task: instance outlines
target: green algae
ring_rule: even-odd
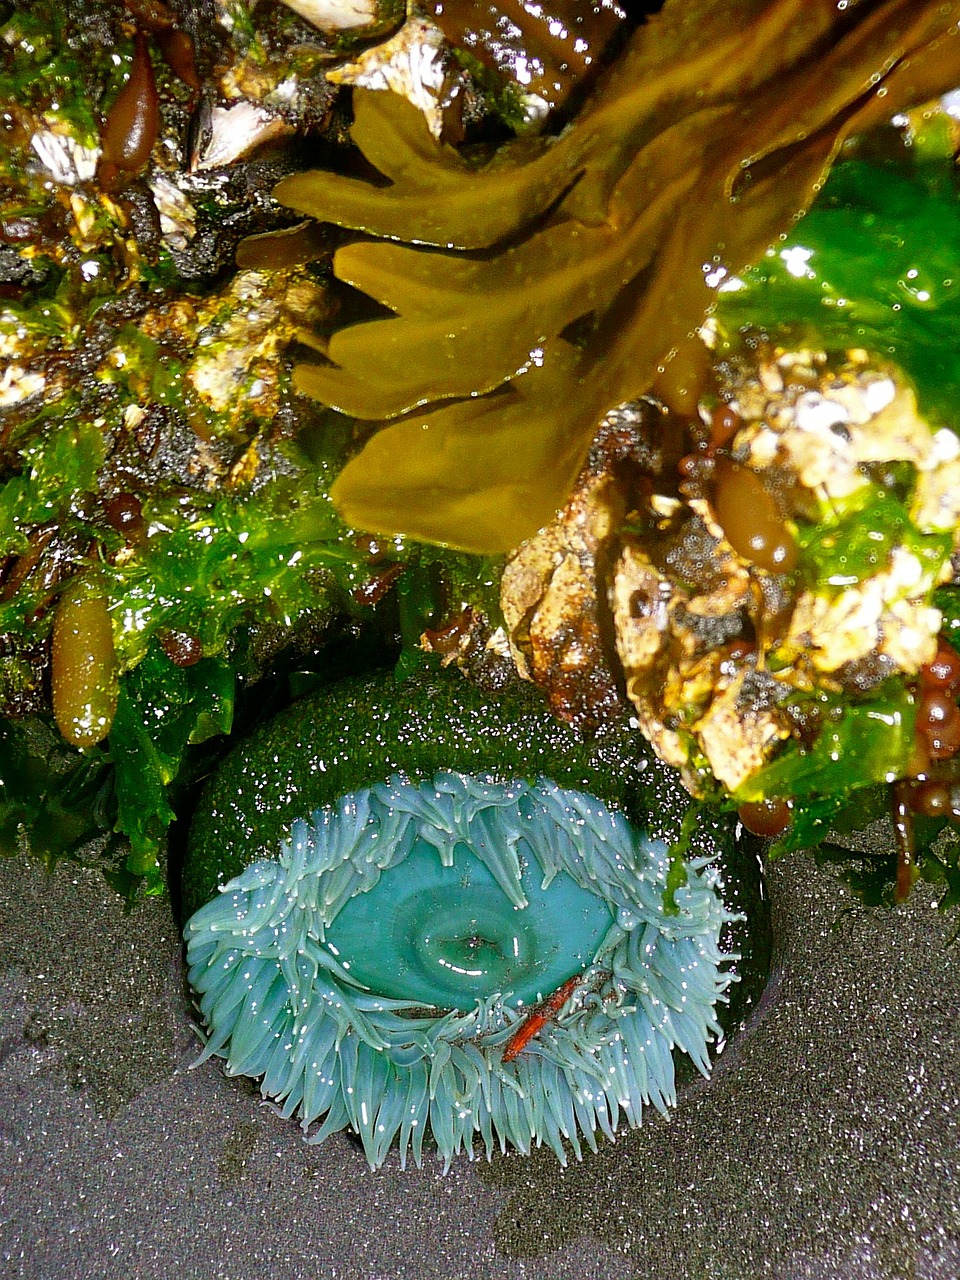
[[[855,506],[826,517],[819,523],[802,527],[799,536],[803,547],[799,572],[804,584],[815,590],[836,590],[862,582],[887,564],[894,549],[899,547],[911,554],[934,584],[939,578],[953,550],[953,532],[921,532],[911,520],[907,504],[881,485],[870,485],[859,495]]]
[[[0,101],[16,103],[20,107],[49,112],[51,118],[68,121],[79,141],[88,146],[95,145],[99,127],[90,61],[80,49],[71,48],[67,38],[69,15],[64,5],[40,2],[25,9],[19,8],[1,24],[5,54],[0,60]]]
[[[738,802],[758,801],[768,797],[794,796],[802,811],[777,850],[809,847],[817,842],[817,833],[823,834],[824,804],[831,817],[847,805],[851,789],[903,775],[914,746],[915,698],[900,680],[890,680],[873,695],[853,702],[847,697],[824,690],[792,698],[788,705],[799,722],[814,715],[822,725],[812,746],[784,754],[752,776],[735,795]],[[814,803],[808,813],[806,802]]]
[[[766,331],[776,340],[804,341],[834,350],[858,345],[892,359],[915,383],[921,409],[936,422],[954,427],[960,393],[960,346],[956,337],[960,321],[960,201],[952,162],[925,157],[912,166],[905,152],[907,166],[856,159],[836,165],[818,201],[784,243],[742,274],[737,289],[720,294],[717,318],[733,343],[741,326]]]
[[[113,783],[116,806],[114,825],[131,842],[125,869],[133,876],[144,876],[148,893],[163,887],[156,873],[157,852],[175,813],[170,788],[180,775],[187,749],[229,732],[233,721],[235,676],[232,664],[222,658],[206,658],[187,668],[176,665],[159,650],[154,648],[122,685],[107,752],[114,768]]]

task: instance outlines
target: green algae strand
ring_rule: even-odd
[[[67,741],[78,747],[91,747],[98,743],[109,733],[117,707],[118,691],[117,666],[106,596],[87,580],[81,579],[65,591],[58,604],[53,628],[51,677],[53,710],[57,726]]]

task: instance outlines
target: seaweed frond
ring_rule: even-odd
[[[960,5],[894,0],[848,15],[826,0],[777,0],[738,5],[668,1],[659,15],[640,28],[573,124],[557,138],[508,142],[483,166],[434,141],[415,109],[391,94],[357,91],[353,141],[388,185],[319,171],[288,178],[276,190],[278,199],[305,214],[389,240],[349,244],[334,256],[334,273],[396,313],[337,332],[325,350],[330,363],[301,366],[299,389],[378,429],[333,487],[334,502],[352,525],[487,553],[506,551],[540,527],[563,503],[605,409],[643,394],[702,321],[714,298],[706,277],[719,265],[734,273],[755,260],[811,202],[844,139],[960,81],[960,42],[950,38]]]

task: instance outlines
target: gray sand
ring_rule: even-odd
[[[775,866],[770,882],[780,945],[779,973],[754,1027],[725,1051],[711,1084],[689,1088],[669,1126],[657,1118],[564,1172],[549,1153],[457,1164],[445,1179],[434,1167],[401,1172],[395,1157],[376,1175],[344,1134],[315,1149],[303,1143],[295,1123],[279,1120],[248,1082],[226,1080],[214,1063],[189,1071],[196,1054],[177,935],[167,904],[153,901],[127,914],[95,873],[64,865],[51,877],[17,860],[0,863],[0,1278],[164,1280],[388,1280],[661,1277],[665,1280],[956,1280],[960,1266],[960,948],[945,948],[950,929],[924,888],[898,912],[867,911],[800,858]]]

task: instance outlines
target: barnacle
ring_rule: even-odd
[[[485,1148],[547,1144],[564,1163],[566,1139],[579,1159],[583,1142],[595,1149],[598,1130],[612,1139],[619,1121],[635,1126],[648,1103],[664,1112],[675,1100],[674,1049],[709,1074],[709,1043],[722,1034],[717,1012],[746,952],[754,951],[765,927],[761,906],[747,928],[738,907],[731,827],[716,821],[681,855],[676,784],[633,752],[629,733],[584,747],[522,692],[492,707],[457,676],[393,690],[384,680],[353,681],[288,712],[226,766],[197,821],[185,888],[189,908],[201,904],[185,926],[191,979],[209,1032],[204,1057],[223,1056],[228,1073],[262,1077],[261,1089],[301,1121],[315,1143],[348,1126],[361,1136],[370,1165],[379,1167],[394,1141],[419,1164],[428,1131],[445,1166],[478,1135]],[[549,1020],[537,1004],[560,990]],[[534,1007],[536,1036],[524,1025]]]
[[[299,389],[379,429],[341,473],[332,495],[349,522],[485,552],[509,549],[552,517],[573,483],[603,411],[644,392],[702,319],[712,300],[702,264],[721,261],[735,271],[754,259],[810,200],[844,137],[960,80],[960,42],[949,37],[960,8],[893,0],[848,19],[833,3],[787,0],[739,6],[669,2],[637,32],[572,125],[556,139],[514,140],[481,165],[435,142],[416,110],[390,94],[357,91],[353,141],[388,185],[318,171],[286,178],[276,198],[305,214],[384,238],[344,246],[333,258],[336,274],[397,314],[341,330],[328,342],[312,338],[330,363],[304,365],[296,373]]]

